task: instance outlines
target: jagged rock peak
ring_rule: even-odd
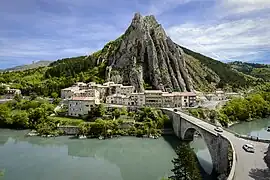
[[[137,91],[143,91],[146,86],[149,85],[154,89],[168,90],[171,91],[175,90],[180,91],[188,91],[193,90],[194,85],[196,85],[196,81],[203,79],[203,77],[195,79],[190,77],[190,74],[194,75],[192,67],[188,66],[182,49],[169,38],[162,27],[157,21],[153,15],[147,16],[143,16],[138,13],[136,13],[124,35],[119,38],[111,44],[113,48],[110,45],[111,52],[108,53],[107,59],[108,65],[106,75],[106,79],[135,86]]]

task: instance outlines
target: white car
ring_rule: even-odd
[[[220,127],[216,127],[214,130],[221,133],[222,131],[223,133],[223,129]]]
[[[255,151],[254,146],[251,144],[245,144],[244,146],[243,144],[243,149],[247,152],[254,153]]]

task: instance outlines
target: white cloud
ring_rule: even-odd
[[[220,4],[218,4],[218,10],[220,10],[224,12],[226,14],[244,14],[254,12],[258,12],[258,11],[270,9],[270,0],[222,0]]]
[[[167,31],[168,35],[178,44],[197,51],[206,55],[226,61],[237,60],[245,61],[254,59],[259,57],[261,53],[270,49],[270,25],[268,19],[258,19],[248,20],[242,19],[244,20],[239,20],[213,25],[185,24],[168,28]],[[244,57],[246,59],[240,59]]]
[[[188,3],[192,1],[197,1],[195,0],[154,0],[151,2],[151,6],[150,4],[149,9],[147,13],[149,14],[156,15],[156,16],[160,15],[165,12],[175,8],[180,5],[183,4],[184,4]]]

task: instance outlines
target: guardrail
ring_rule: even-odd
[[[234,147],[232,143],[228,138],[224,137],[225,138],[229,141],[232,151],[232,164],[229,175],[228,176],[227,180],[234,180],[236,165],[236,161],[237,161],[236,157],[236,153]]]
[[[266,139],[264,139],[254,136],[249,136],[237,134],[235,136],[240,138],[249,140],[254,141],[266,143],[270,143],[270,140]]]

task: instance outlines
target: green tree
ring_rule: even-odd
[[[6,94],[6,87],[1,85],[0,88],[0,95],[2,95]]]
[[[116,119],[118,119],[120,117],[121,113],[121,110],[120,112],[119,108],[115,108],[113,112],[112,111],[112,116]]]
[[[96,116],[99,117],[103,117],[105,115],[106,111],[106,110],[103,104],[99,104],[98,106],[97,104]]]
[[[0,125],[4,126],[8,124],[12,124],[13,122],[11,116],[11,111],[9,107],[5,104],[0,104]]]
[[[170,178],[170,179],[175,180],[201,180],[201,176],[199,170],[197,166],[197,161],[195,155],[193,151],[190,147],[189,144],[182,142],[178,147],[176,151],[177,157],[172,160],[173,165],[174,163],[174,167],[172,170],[173,174]]]
[[[51,92],[51,97],[55,99],[58,98],[58,93],[54,92],[52,94]]]
[[[18,102],[21,102],[22,98],[23,98],[21,94],[17,94],[14,96],[14,100]]]
[[[122,107],[121,110],[121,115],[128,115],[128,112],[126,107]]]
[[[28,113],[25,111],[18,111],[20,112],[16,112],[12,117],[13,121],[13,125],[17,128],[28,128],[29,126],[29,122]]]
[[[90,129],[90,125],[87,123],[81,123],[79,126],[79,134],[82,135],[87,135],[88,134]]]

